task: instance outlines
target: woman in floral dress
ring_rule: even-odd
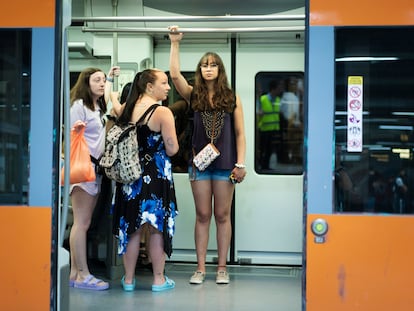
[[[174,118],[170,110],[166,107],[160,106],[159,102],[166,99],[170,88],[166,74],[158,69],[147,69],[137,75],[134,79],[131,92],[126,102],[123,106],[118,122],[124,124],[130,122],[137,123],[137,129],[141,167],[143,171],[141,177],[134,182],[117,187],[117,192],[114,211],[114,221],[113,232],[119,239],[118,254],[123,256],[125,274],[121,281],[124,291],[131,291],[135,290],[135,270],[140,248],[141,233],[146,225],[151,233],[149,251],[152,262],[154,280],[153,280],[152,291],[161,291],[174,288],[175,282],[164,275],[165,255],[170,256],[172,252],[172,240],[174,233],[177,208],[170,156],[174,155],[178,150],[178,143],[176,135]],[[118,93],[111,93],[111,101],[117,105]]]

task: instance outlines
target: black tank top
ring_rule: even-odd
[[[233,117],[233,113],[224,112],[224,123],[219,135],[214,140],[214,144],[220,152],[219,157],[208,167],[219,169],[232,169],[237,160],[237,154],[235,136]],[[201,112],[197,111],[194,111],[194,126],[192,140],[193,153],[190,160],[190,166],[192,163],[192,156],[197,153],[206,145],[211,142],[211,139],[207,136],[202,119]]]

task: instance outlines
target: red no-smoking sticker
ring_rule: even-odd
[[[362,102],[361,101],[357,99],[352,99],[354,100],[349,101],[349,109],[353,110],[351,111],[356,111],[361,109],[362,105]]]

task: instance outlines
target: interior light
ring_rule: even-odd
[[[410,151],[409,149],[405,148],[393,148],[392,151],[394,153],[409,153]]]
[[[376,151],[388,151],[392,148],[389,147],[387,147],[380,145],[365,145],[365,148],[366,146],[369,150]]]
[[[336,58],[336,61],[339,62],[343,62],[360,61],[392,61],[399,60],[399,58],[397,57],[344,57],[340,58]]]
[[[408,126],[392,125],[381,125],[380,124],[379,129],[386,130],[406,130],[411,131],[413,130],[413,126]]]
[[[407,116],[414,116],[414,112],[392,112],[392,115]]]
[[[398,154],[401,159],[410,159],[410,149],[404,148],[393,148],[392,151],[393,153]]]
[[[410,159],[410,153],[401,153],[400,156],[401,159]]]
[[[349,113],[346,111],[335,111],[335,115],[346,115]],[[363,115],[370,115],[370,112],[368,111],[363,111]]]

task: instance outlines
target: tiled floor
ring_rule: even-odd
[[[69,311],[82,311],[86,310],[113,311],[156,311],[202,311],[206,310],[223,311],[259,311],[263,310],[276,311],[301,311],[301,268],[293,267],[268,267],[246,266],[233,266],[227,267],[231,278],[230,285],[216,285],[215,280],[215,266],[207,267],[206,281],[201,285],[189,285],[189,279],[196,265],[190,264],[166,263],[166,275],[177,283],[173,290],[154,294],[151,290],[152,275],[149,269],[137,269],[137,286],[135,292],[124,292],[121,287],[119,279],[110,281],[111,286],[109,290],[99,292],[70,288],[69,293]]]

